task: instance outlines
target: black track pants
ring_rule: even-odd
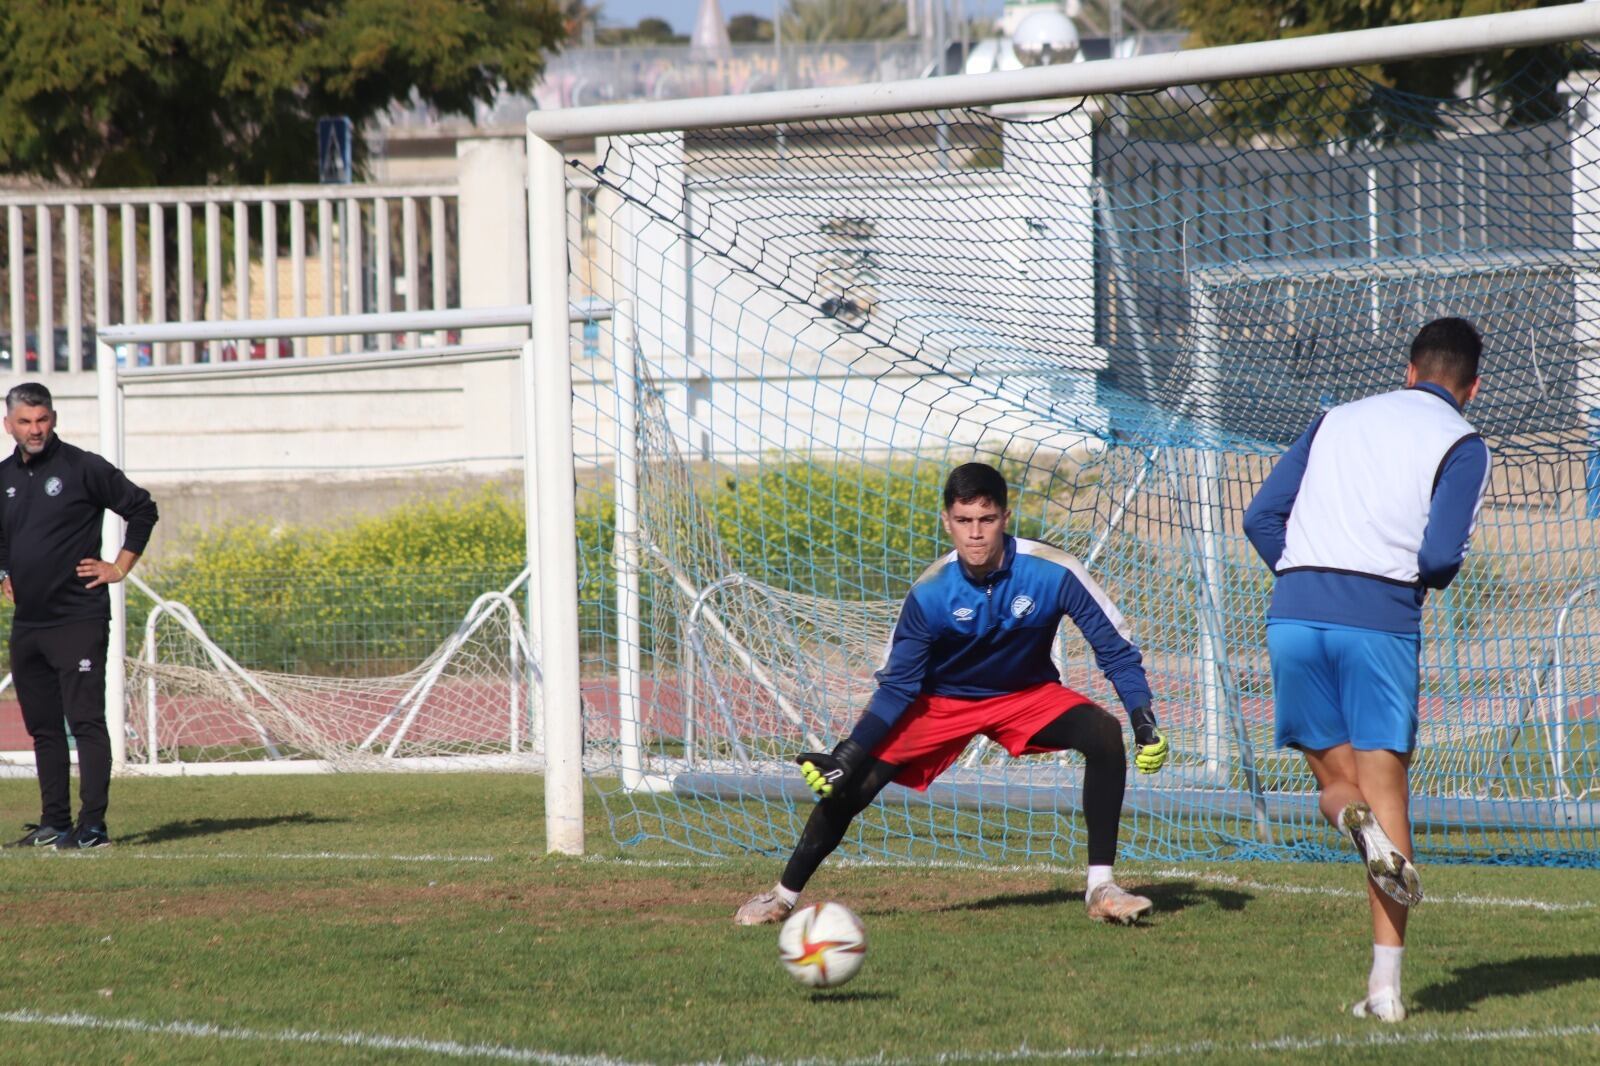
[[[41,799],[40,825],[61,829],[71,828],[70,761],[67,736],[68,725],[77,744],[80,780],[80,825],[104,825],[112,763],[105,711],[105,659],[108,641],[108,623],[102,619],[38,628],[13,628],[10,639],[11,668],[24,722],[33,741]]]

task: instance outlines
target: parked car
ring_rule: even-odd
[[[259,339],[250,341],[249,360],[263,360],[267,359],[268,343],[276,343],[277,358],[290,358],[294,356],[293,341],[289,338],[279,338],[271,342]],[[232,340],[221,344],[219,362],[231,362],[239,360],[237,345]],[[199,357],[204,361],[205,357],[203,354]],[[202,353],[206,350],[202,347]]]
[[[66,327],[56,327],[53,331],[53,370],[63,373],[69,369],[70,341],[69,332]],[[96,334],[93,325],[85,325],[81,342],[82,364],[84,370],[91,370],[95,368]],[[31,331],[25,335],[25,370],[31,372],[39,371],[39,343],[37,333]],[[11,370],[14,366],[14,352],[10,332],[0,332],[0,369]]]

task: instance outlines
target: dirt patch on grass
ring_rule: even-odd
[[[279,916],[374,925],[403,925],[456,913],[511,913],[522,924],[614,923],[620,914],[642,921],[699,919],[730,913],[748,895],[770,884],[764,878],[753,882],[744,871],[697,869],[670,874],[623,874],[600,865],[581,870],[540,871],[528,879],[406,880],[284,883],[193,887],[29,888],[27,907],[0,907],[0,929],[37,929],[59,915],[61,922],[81,926],[86,915],[107,926],[175,921],[256,921]],[[1081,892],[1081,884],[1054,875],[998,874],[917,870],[825,870],[807,893],[808,900],[841,899],[864,915],[944,912],[1063,901]]]

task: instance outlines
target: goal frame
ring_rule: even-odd
[[[533,305],[506,306],[296,318],[118,325],[105,327],[98,335],[96,367],[100,453],[117,466],[124,465],[125,435],[124,400],[129,387],[210,378],[240,379],[265,376],[352,372],[516,359],[524,392],[533,391],[532,342],[505,341],[267,361],[144,367],[119,367],[116,348],[127,344],[225,341],[245,337],[269,339],[371,335],[509,327],[528,328],[535,318]],[[557,447],[540,437],[534,412],[525,404],[523,413],[526,567],[511,589],[493,593],[508,605],[515,587],[525,584],[522,643],[534,650],[542,645],[538,514],[544,505],[537,487],[558,488],[563,482],[557,471],[571,472],[570,426],[567,431],[565,468]],[[126,587],[116,583],[110,587],[111,618],[106,677],[106,708],[114,770],[127,766],[128,702],[127,683]],[[591,303],[581,308],[565,306],[556,327],[564,332],[573,324],[611,319],[612,308]],[[113,556],[121,545],[125,523],[108,510],[102,529],[102,551]],[[294,766],[302,771],[319,767],[299,759]],[[258,772],[287,772],[290,767],[279,765]]]
[[[530,362],[540,456],[546,471],[568,463],[559,487],[541,477],[539,555],[543,569],[539,607],[546,626],[544,688],[547,733],[546,822],[548,851],[578,855],[584,850],[581,706],[579,696],[577,548],[569,533],[574,521],[571,358],[562,308],[569,302],[566,228],[549,223],[566,215],[567,168],[560,146],[567,139],[836,119],[1073,98],[1558,43],[1600,36],[1600,5],[1580,4],[1107,61],[856,86],[533,112],[527,118],[530,274],[534,315]],[[619,638],[619,693],[623,751],[628,751],[627,729],[637,729],[637,706],[639,650],[636,624],[626,624]],[[620,576],[637,570],[638,540],[619,526],[616,564]],[[660,787],[624,761],[625,787]],[[639,605],[621,601],[629,582],[619,579],[619,616],[637,623]],[[618,503],[626,491],[618,460]]]

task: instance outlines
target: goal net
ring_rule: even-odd
[[[142,641],[128,661],[128,769],[146,773],[299,772],[310,768],[340,770],[525,768],[536,749],[540,726],[530,705],[531,684],[537,685],[537,665],[516,605],[506,592],[488,592],[473,603],[455,630],[420,661],[397,672],[372,676],[366,671],[295,673],[245,666],[211,637],[188,604],[163,599],[139,579],[132,578],[143,598],[153,601],[145,617]]]
[[[521,343],[502,334],[441,345],[445,330],[493,328],[485,320],[527,321],[525,307],[260,323],[277,331],[361,330],[394,342],[391,350],[303,359],[161,365],[118,372],[126,468],[131,478],[150,487],[163,508],[162,540],[126,584],[124,721],[126,771],[144,774],[271,773],[325,770],[539,768],[541,743],[539,638],[524,612],[528,570],[521,431],[508,410],[490,418],[474,408],[504,399],[517,380]],[[176,342],[197,343],[237,335],[238,321],[122,327],[122,335],[162,329]],[[187,404],[195,442],[163,439],[171,411]],[[419,328],[437,332],[422,346],[401,346]],[[229,438],[201,435],[220,426]]]
[[[1136,858],[1319,856],[1340,845],[1316,813],[1314,783],[1297,755],[1273,748],[1264,615],[1272,578],[1242,536],[1241,515],[1274,459],[1322,409],[1400,385],[1410,336],[1439,315],[1470,317],[1488,338],[1484,388],[1468,414],[1490,441],[1496,461],[1473,550],[1453,587],[1429,598],[1423,643],[1420,752],[1414,769],[1418,847],[1431,859],[1591,863],[1596,853],[1596,710],[1600,710],[1600,607],[1595,590],[1600,422],[1600,95],[1593,52],[1555,47],[1520,57],[1489,83],[1474,56],[1452,61],[1468,88],[1452,99],[1419,99],[1349,69],[993,107],[616,135],[564,146],[571,192],[570,294],[618,307],[598,338],[573,336],[578,509],[584,759],[618,840],[664,839],[704,853],[786,852],[811,806],[788,757],[841,739],[862,711],[910,581],[948,547],[936,520],[944,474],[972,458],[996,463],[1013,486],[1013,533],[1050,541],[1078,556],[1123,609],[1136,634],[1175,755],[1159,777],[1130,781],[1122,854]],[[844,844],[857,858],[1082,859],[1076,755],[1012,758],[979,739],[927,793],[889,789]],[[1057,647],[1065,683],[1119,709],[1078,633],[1064,626]]]

